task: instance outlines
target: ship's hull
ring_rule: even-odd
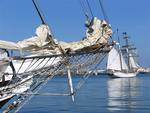
[[[135,72],[116,72],[112,73],[112,76],[114,77],[125,78],[134,77],[138,74]]]

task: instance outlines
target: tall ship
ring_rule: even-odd
[[[123,33],[123,38],[125,41],[125,45],[121,47],[120,44],[120,40],[117,44],[118,47],[113,47],[109,53],[108,55],[107,68],[108,73],[114,77],[134,77],[136,76],[138,72],[137,71],[139,67],[139,66],[136,59],[137,55],[136,52],[136,48],[132,47],[132,45],[129,45],[129,43],[127,33]]]

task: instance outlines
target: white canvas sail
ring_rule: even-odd
[[[128,70],[128,68],[122,55],[123,54],[119,54],[119,53],[115,48],[111,48],[113,49],[109,52],[108,56],[107,69],[113,70],[117,70],[121,71],[121,64],[122,62],[122,69],[127,70]],[[121,59],[121,62],[120,61]]]
[[[135,60],[132,54],[131,53],[129,54],[130,58],[129,56],[130,67],[135,69],[139,68],[139,66]]]

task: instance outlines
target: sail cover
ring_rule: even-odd
[[[123,54],[119,54],[119,52],[114,48],[112,48],[108,55],[107,69],[110,70],[108,69],[113,70],[117,70],[121,71],[121,62],[122,64],[122,69],[127,70],[128,68],[122,55]],[[121,59],[120,57],[121,55]]]
[[[108,42],[108,40],[112,33],[111,27],[105,22],[107,21],[97,19],[95,16],[89,23],[88,27],[87,25],[86,35],[84,39],[80,41],[74,42],[69,42],[58,41],[52,38],[52,36],[48,26],[44,24],[40,25],[36,30],[36,35],[30,38],[28,38],[22,41],[17,42],[17,43],[6,41],[0,40],[0,48],[10,49],[17,50],[29,50],[27,51],[39,50],[39,48],[49,47],[47,50],[49,51],[51,47],[55,51],[59,51],[60,46],[63,50],[69,49],[72,51],[78,50],[84,48],[84,47],[88,47],[95,44],[104,44]]]
[[[96,44],[96,43],[103,44],[107,43],[110,36],[111,36],[112,32],[111,27],[105,22],[107,21],[97,19],[95,16],[90,22],[88,27],[87,25],[86,35],[84,39],[80,41],[67,43],[67,42],[60,41],[59,44],[64,50],[68,48],[69,48],[74,51],[86,47]]]
[[[0,40],[0,48],[8,49],[17,50],[31,50],[42,47],[46,45],[51,42],[52,42],[51,39],[52,41],[51,36],[51,34],[48,26],[44,24],[40,25],[36,30],[36,35],[30,38],[28,38],[22,41],[17,42],[17,43],[6,41]]]

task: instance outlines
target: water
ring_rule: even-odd
[[[121,78],[113,79],[105,75],[95,76],[91,76],[86,82],[76,95],[75,98],[75,102],[71,102],[71,97],[61,96],[36,96],[29,101],[21,110],[19,113],[114,113],[112,112],[119,113],[150,113],[150,75],[148,74],[141,74],[134,78]],[[66,77],[62,77],[58,76],[53,79],[53,80],[49,82],[47,86],[40,91],[41,92],[63,92],[68,89],[67,88],[67,83],[66,85],[67,80]],[[81,78],[78,76],[74,77],[73,76],[73,81],[75,86],[77,83]]]

